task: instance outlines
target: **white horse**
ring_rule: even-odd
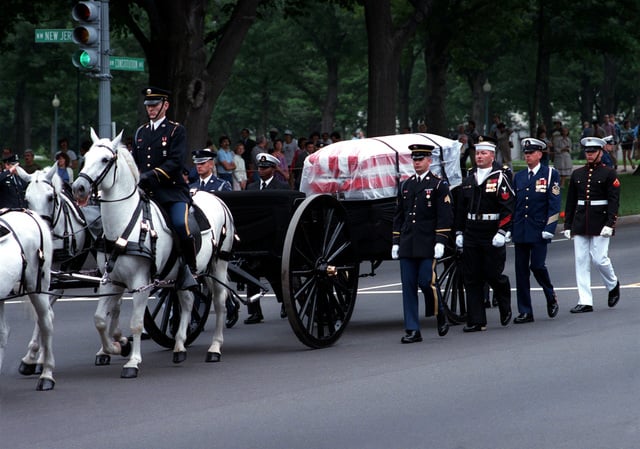
[[[53,314],[47,292],[50,280],[53,249],[51,233],[47,225],[37,214],[24,210],[11,210],[0,215],[0,252],[2,256],[2,264],[0,264],[0,277],[3,281],[0,285],[0,370],[9,330],[4,315],[4,299],[10,296],[12,290],[16,289],[17,295],[28,295],[36,313],[38,326],[42,332],[38,343],[42,344],[43,359],[43,370],[37,384],[37,390],[52,390],[55,384],[53,373],[55,363],[52,350]]]
[[[89,232],[91,224],[70,197],[64,190],[62,179],[58,176],[56,166],[52,166],[48,169],[36,171],[29,175],[18,166],[19,176],[29,183],[25,193],[25,197],[29,209],[35,212],[49,224],[53,238],[53,268],[65,272],[75,272],[81,269],[90,251],[90,242],[97,237]],[[26,354],[23,358],[18,371],[24,375],[40,374],[42,370],[43,354],[39,349],[39,327],[36,323]],[[62,296],[64,290],[58,289],[51,292],[50,301],[52,306],[58,298]]]
[[[101,298],[94,316],[95,325],[101,338],[102,346],[96,357],[96,364],[102,364],[107,355],[121,353],[121,344],[110,340],[107,330],[107,318],[125,291],[129,290],[132,294],[133,309],[130,322],[133,336],[133,347],[129,359],[122,369],[121,378],[137,377],[141,357],[140,338],[150,289],[157,280],[176,280],[184,263],[176,254],[172,233],[157,205],[144,201],[138,189],[139,173],[130,153],[121,143],[122,132],[113,140],[99,138],[92,129],[91,134],[93,145],[86,154],[84,167],[72,187],[74,197],[82,207],[92,190],[101,190],[100,207],[104,233],[104,249],[98,245],[98,267],[105,267],[102,281],[98,289]],[[214,279],[227,283],[227,263],[225,255],[231,251],[235,230],[230,212],[221,200],[206,192],[199,192],[193,196],[193,203],[200,208],[208,220],[210,227],[201,231],[201,245],[197,254],[198,273],[204,276],[211,293],[216,317],[213,340],[208,350],[206,361],[215,362],[220,360],[223,337],[223,309],[228,291]],[[185,341],[193,303],[193,294],[186,290],[177,290],[182,313],[173,351],[173,361],[178,364],[186,359]]]

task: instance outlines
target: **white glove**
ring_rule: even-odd
[[[551,240],[554,236],[554,234],[546,231],[542,231],[542,238],[546,240]]]
[[[460,234],[456,236],[456,240],[455,241],[456,247],[462,249],[464,240],[463,234]]]
[[[399,257],[399,244],[398,246],[397,244],[392,246],[391,255],[391,256],[393,260],[397,260]]]
[[[606,226],[604,226],[601,231],[600,234],[600,236],[607,237],[611,237],[613,234],[613,228]]]
[[[434,247],[434,257],[435,259],[439,259],[443,257],[444,253],[444,245],[441,243],[436,243]]]
[[[507,231],[505,235],[505,243],[511,243],[512,239],[512,235],[511,231]]]
[[[569,229],[567,229],[563,231],[563,233],[566,239],[571,239],[571,230]]]
[[[493,237],[492,241],[492,245],[495,247],[499,248],[504,246],[505,244],[505,235],[504,235],[499,232]]]

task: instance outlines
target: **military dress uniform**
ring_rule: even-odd
[[[192,194],[199,190],[212,193],[218,191],[231,191],[232,189],[231,185],[228,181],[221,179],[214,175],[212,170],[209,175],[203,179],[199,177],[196,181],[189,184],[189,189]],[[201,150],[196,150],[192,151],[192,159],[195,164],[200,164],[214,159],[215,155],[212,150],[206,149]]]
[[[477,175],[478,167],[471,169],[468,176],[463,180],[458,197],[455,218],[456,240],[460,240],[458,236],[463,237],[463,276],[467,299],[467,325],[464,330],[468,332],[484,330],[487,322],[484,304],[484,284],[488,283],[492,288],[499,307],[501,324],[506,326],[511,318],[511,298],[509,278],[503,274],[506,257],[506,247],[502,238],[502,246],[496,247],[492,243],[497,233],[504,236],[511,231],[513,213],[515,202],[514,193],[507,173],[494,161],[487,178],[478,183]],[[490,146],[486,143],[481,145]]]
[[[425,310],[427,317],[436,314],[438,319],[438,334],[442,336],[448,331],[443,303],[439,301],[435,283],[434,269],[436,260],[434,249],[436,244],[446,245],[450,235],[453,222],[452,203],[448,183],[431,172],[428,171],[419,176],[415,174],[401,184],[398,190],[397,204],[393,221],[392,243],[397,246],[400,261],[405,331],[407,335],[402,341],[413,335],[421,339],[419,322],[418,287],[424,294],[426,308],[433,304],[434,310]],[[430,156],[432,147],[427,145],[411,145],[414,160],[422,154]]]
[[[0,173],[0,208],[26,208],[25,194],[27,183],[18,176],[13,174],[8,170],[2,170]],[[3,164],[7,163],[14,164],[18,162],[18,159],[16,155],[12,155],[2,160]]]
[[[139,127],[135,134],[133,152],[133,156],[140,173],[140,185],[151,199],[162,205],[178,202],[189,202],[189,189],[182,175],[182,169],[184,158],[187,153],[186,144],[186,132],[183,126],[165,118],[156,130],[152,129],[151,123],[146,123]]]
[[[186,263],[192,274],[196,274],[196,256],[195,241],[190,232],[188,224],[188,209],[191,202],[188,185],[182,174],[183,164],[187,151],[186,131],[183,126],[164,117],[157,123],[148,122],[139,127],[135,133],[132,154],[140,173],[139,187],[143,189],[145,193],[168,213],[173,228],[181,241],[180,246]],[[169,92],[158,88],[149,88],[142,91],[145,96],[145,105],[150,105],[168,101]],[[181,275],[185,286],[195,286],[187,276]]]
[[[514,176],[515,208],[513,217],[512,238],[515,248],[515,268],[519,317],[514,320],[515,324],[534,321],[530,289],[530,272],[534,277],[543,290],[547,303],[547,312],[550,317],[554,317],[558,311],[557,299],[545,264],[548,245],[555,233],[561,207],[560,176],[558,171],[539,162],[536,167],[521,170]],[[529,138],[523,140],[523,152],[542,151],[547,147],[545,143],[537,139]]]
[[[608,305],[614,307],[619,298],[619,282],[608,255],[609,240],[614,233],[619,206],[620,184],[616,171],[596,159],[595,163],[590,163],[574,171],[570,179],[567,195],[565,214],[565,235],[573,238],[574,242],[576,279],[579,297],[578,305],[571,312],[576,313],[592,311],[593,302],[590,271],[591,261],[595,264],[609,293]],[[580,140],[585,152],[603,151],[605,141],[592,136]]]

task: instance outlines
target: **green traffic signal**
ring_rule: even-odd
[[[98,54],[94,51],[89,49],[82,49],[75,52],[72,57],[72,62],[75,67],[83,69],[93,69],[97,67],[99,62]]]

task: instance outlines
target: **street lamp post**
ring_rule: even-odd
[[[54,114],[53,133],[51,148],[51,153],[52,159],[54,159],[57,148],[58,140],[58,109],[60,106],[60,100],[55,93],[51,103],[54,110]]]
[[[488,80],[486,78],[485,82],[482,87],[484,93],[485,101],[485,135],[489,135],[490,126],[489,121],[489,98],[491,90],[491,85]]]

